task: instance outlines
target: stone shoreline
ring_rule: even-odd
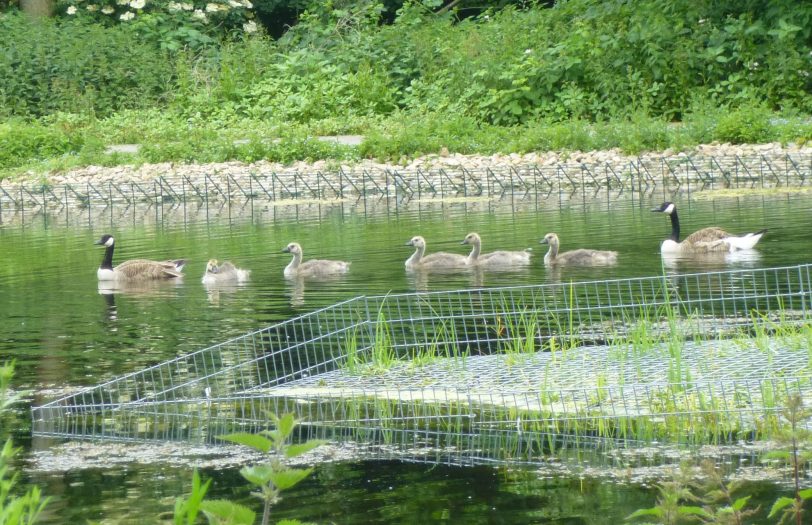
[[[500,170],[528,166],[552,167],[557,165],[614,166],[626,165],[632,162],[651,162],[663,159],[674,160],[696,157],[744,157],[759,156],[776,157],[786,155],[812,156],[812,146],[801,146],[794,144],[767,143],[751,145],[711,144],[698,146],[690,151],[676,152],[669,150],[645,153],[637,156],[626,155],[616,149],[584,152],[535,152],[524,154],[495,154],[491,156],[451,154],[446,151],[437,154],[422,156],[411,161],[398,164],[366,160],[352,164],[339,164],[334,161],[298,162],[288,165],[264,161],[252,163],[233,162],[193,164],[165,163],[147,164],[138,166],[126,165],[112,167],[90,166],[44,176],[31,174],[16,182],[22,183],[31,182],[57,184],[71,184],[112,180],[120,182],[137,181],[150,181],[168,174],[192,176],[215,173],[221,176],[242,176],[254,172],[273,172],[277,174],[331,172],[341,169],[347,172],[399,170],[406,172],[445,169],[465,169],[473,171],[488,169]]]

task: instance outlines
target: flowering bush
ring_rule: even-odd
[[[134,24],[139,28],[147,32],[152,31],[161,36],[164,46],[171,49],[208,42],[208,37],[221,36],[230,33],[255,33],[260,29],[254,18],[254,6],[250,0],[190,0],[178,1],[156,0],[61,0],[57,5],[57,13],[67,18],[78,17],[89,18],[95,21],[107,24]]]

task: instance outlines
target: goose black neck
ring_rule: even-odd
[[[112,261],[113,257],[114,245],[106,246],[104,257],[100,266],[101,269],[113,269]]]
[[[670,215],[670,218],[672,226],[671,240],[675,242],[679,242],[680,228],[679,219],[675,208]]]

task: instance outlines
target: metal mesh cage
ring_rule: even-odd
[[[33,408],[34,431],[37,435],[216,442],[216,436],[238,430],[256,431],[269,425],[268,413],[295,413],[306,435],[366,443],[381,450],[469,463],[538,461],[548,449],[624,443],[661,442],[694,445],[768,439],[780,425],[780,412],[787,397],[795,393],[812,402],[811,264],[786,267],[513,287],[360,297],[325,308],[95,386]]]

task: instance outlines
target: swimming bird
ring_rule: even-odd
[[[233,283],[241,283],[249,279],[250,270],[246,270],[235,267],[231,262],[225,261],[221,264],[215,259],[210,259],[207,263],[206,268],[202,280],[202,284]]]
[[[140,281],[179,278],[183,276],[181,271],[186,260],[157,261],[142,259],[137,259],[125,261],[114,267],[112,263],[115,244],[113,235],[105,234],[94,244],[106,246],[105,253],[101,264],[97,271],[99,281]]]
[[[670,216],[672,227],[671,236],[661,243],[661,253],[681,254],[719,252],[730,252],[751,249],[756,245],[767,230],[763,229],[754,233],[749,233],[739,236],[733,235],[718,227],[707,227],[694,232],[683,240],[679,241],[680,225],[676,205],[671,202],[665,202],[659,207],[650,211],[665,213]]]
[[[405,265],[407,270],[419,269],[426,270],[457,269],[468,268],[470,265],[470,259],[466,256],[444,252],[437,252],[424,256],[426,245],[425,239],[421,236],[415,236],[406,243],[406,245],[415,247],[415,252],[406,260]]]
[[[284,276],[288,278],[301,277],[324,277],[342,274],[348,271],[351,263],[338,260],[310,260],[302,263],[303,252],[299,243],[291,242],[281,251],[293,254],[293,258],[289,264],[284,268]]]
[[[580,249],[559,253],[560,242],[558,236],[554,233],[547,233],[540,243],[549,245],[549,249],[544,258],[545,265],[571,265],[575,266],[608,265],[617,263],[617,252],[613,251],[604,251],[588,249]]]
[[[497,251],[485,253],[481,253],[481,237],[476,233],[471,232],[465,237],[461,244],[469,244],[473,247],[468,257],[470,263],[482,268],[495,269],[508,268],[530,264],[531,251]]]

